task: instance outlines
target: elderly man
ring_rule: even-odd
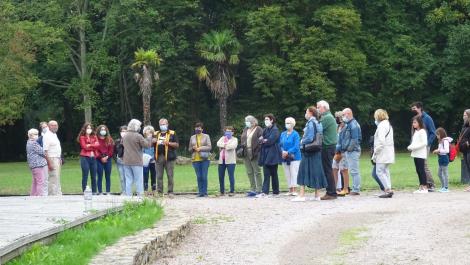
[[[415,114],[421,116],[427,133],[428,146],[427,144],[428,158],[429,156],[431,146],[436,138],[436,134],[435,133],[436,129],[432,117],[423,110],[423,103],[421,102],[415,102],[411,104],[411,111]],[[425,161],[425,170],[428,188],[430,192],[434,191],[435,186],[431,171],[430,171],[428,166],[427,159]]]
[[[61,154],[61,144],[57,136],[57,132],[59,127],[57,121],[51,120],[48,124],[48,128],[47,132],[43,136],[43,147],[48,166],[48,195],[62,195],[61,188],[60,179],[61,167],[62,163]]]
[[[169,123],[167,119],[163,118],[159,120],[159,129],[161,130],[155,132],[155,136],[154,140],[155,144],[155,158],[156,164],[157,186],[157,190],[159,194],[163,194],[163,179],[164,171],[166,171],[168,182],[168,194],[170,197],[173,196],[174,178],[174,169],[175,161],[177,157],[176,150],[179,146],[179,142],[177,137],[175,131],[169,129]]]
[[[337,140],[337,124],[335,119],[331,113],[329,105],[326,101],[322,100],[317,103],[317,108],[321,115],[320,122],[323,128],[323,143],[322,154],[321,152],[323,170],[325,174],[328,183],[326,194],[320,199],[325,200],[331,200],[337,198],[336,188],[336,184],[333,173],[332,167],[332,163],[335,152]]]
[[[361,129],[359,123],[354,119],[352,110],[349,108],[343,109],[343,115],[342,119],[345,124],[344,132],[340,138],[340,141],[337,146],[337,151],[345,154],[348,167],[350,175],[352,179],[353,184],[352,191],[349,195],[360,195],[361,179],[359,168],[359,162],[361,151],[360,145],[362,140]]]

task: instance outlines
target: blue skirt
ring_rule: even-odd
[[[298,176],[297,180],[297,184],[302,186],[306,186],[310,188],[317,189],[321,189],[327,187],[327,181],[323,169],[321,157],[321,152],[316,152],[314,153],[302,153],[302,159],[299,168]]]

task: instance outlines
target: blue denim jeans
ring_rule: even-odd
[[[117,158],[116,161],[116,163],[119,175],[121,187],[121,194],[125,194],[125,175],[124,166],[121,159],[119,158]]]
[[[220,189],[220,193],[225,193],[225,173],[226,169],[228,171],[230,186],[230,193],[233,193],[234,191],[235,180],[234,177],[235,168],[236,164],[225,164],[224,160],[223,164],[219,164],[218,167],[219,183]]]
[[[360,151],[354,151],[350,152],[345,152],[347,161],[348,167],[349,172],[352,179],[352,192],[360,192],[361,184],[361,178],[359,168]]]
[[[372,176],[374,179],[378,184],[381,190],[384,191],[384,187],[382,183],[378,177],[377,173],[376,172],[376,165],[373,165],[372,172],[371,171]]]
[[[125,181],[126,193],[124,193],[128,196],[132,196],[132,184],[135,184],[136,190],[138,196],[142,196],[144,192],[143,187],[143,166],[132,166],[124,165],[125,175]]]
[[[202,161],[197,161],[192,163],[194,169],[197,177],[198,193],[201,196],[207,196],[208,176],[208,169],[210,164],[210,160],[206,160]]]
[[[98,192],[101,193],[103,192],[102,186],[103,176],[103,171],[104,171],[106,182],[106,192],[108,193],[110,192],[111,182],[112,158],[109,158],[106,163],[102,163],[100,158],[96,158],[97,164],[97,174],[98,178],[97,182]]]
[[[82,171],[82,191],[84,191],[87,185],[88,175],[90,172],[91,180],[91,188],[93,193],[96,193],[96,174],[97,170],[96,159],[93,157],[80,156],[80,163]]]
[[[143,167],[143,172],[144,190],[147,191],[149,187],[148,186],[149,175],[150,173],[151,185],[151,190],[154,191],[156,190],[156,172],[155,163],[148,163],[150,164],[146,167]]]

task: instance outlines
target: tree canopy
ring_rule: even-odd
[[[166,117],[184,142],[191,133],[194,122],[202,120],[208,133],[219,134],[221,124],[219,105],[226,109],[226,123],[242,129],[244,116],[250,114],[260,117],[265,113],[274,113],[280,122],[289,115],[298,119],[296,130],[302,129],[304,109],[321,99],[328,100],[333,111],[351,106],[363,129],[364,139],[374,131],[372,113],[377,108],[387,109],[395,127],[397,144],[404,147],[409,141],[411,111],[408,104],[420,100],[437,124],[455,135],[460,130],[462,111],[469,107],[468,100],[470,80],[470,0],[384,0],[368,1],[364,0],[316,1],[294,0],[247,1],[235,0],[218,1],[198,0],[110,0],[100,1],[78,0],[2,0],[0,4],[0,135],[0,142],[9,147],[0,152],[0,160],[17,158],[24,153],[24,136],[28,128],[37,127],[40,120],[54,119],[59,120],[61,137],[65,143],[70,143],[66,150],[77,151],[72,140],[85,120],[90,120],[95,124],[107,124],[113,133],[132,118],[143,119],[141,87],[134,80],[135,68],[130,67],[136,61],[134,55],[141,48],[146,51],[155,51],[162,60],[158,68],[159,81],[151,86],[150,122],[155,125],[160,117]],[[226,105],[221,105],[204,82],[199,82],[204,64],[209,75],[221,55],[226,56],[223,64],[232,63],[231,72],[236,89],[230,87]],[[215,32],[230,32],[231,44],[219,53],[211,47],[210,36]]]

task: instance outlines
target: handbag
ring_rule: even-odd
[[[208,160],[209,159],[211,155],[209,151],[199,151],[199,157],[204,160]],[[196,143],[197,147],[200,147],[198,142],[197,141],[196,139]]]
[[[323,140],[323,136],[322,134],[318,132],[318,128],[315,123],[315,137],[314,141],[308,144],[304,144],[303,147],[303,151],[307,153],[314,153],[322,150]]]

